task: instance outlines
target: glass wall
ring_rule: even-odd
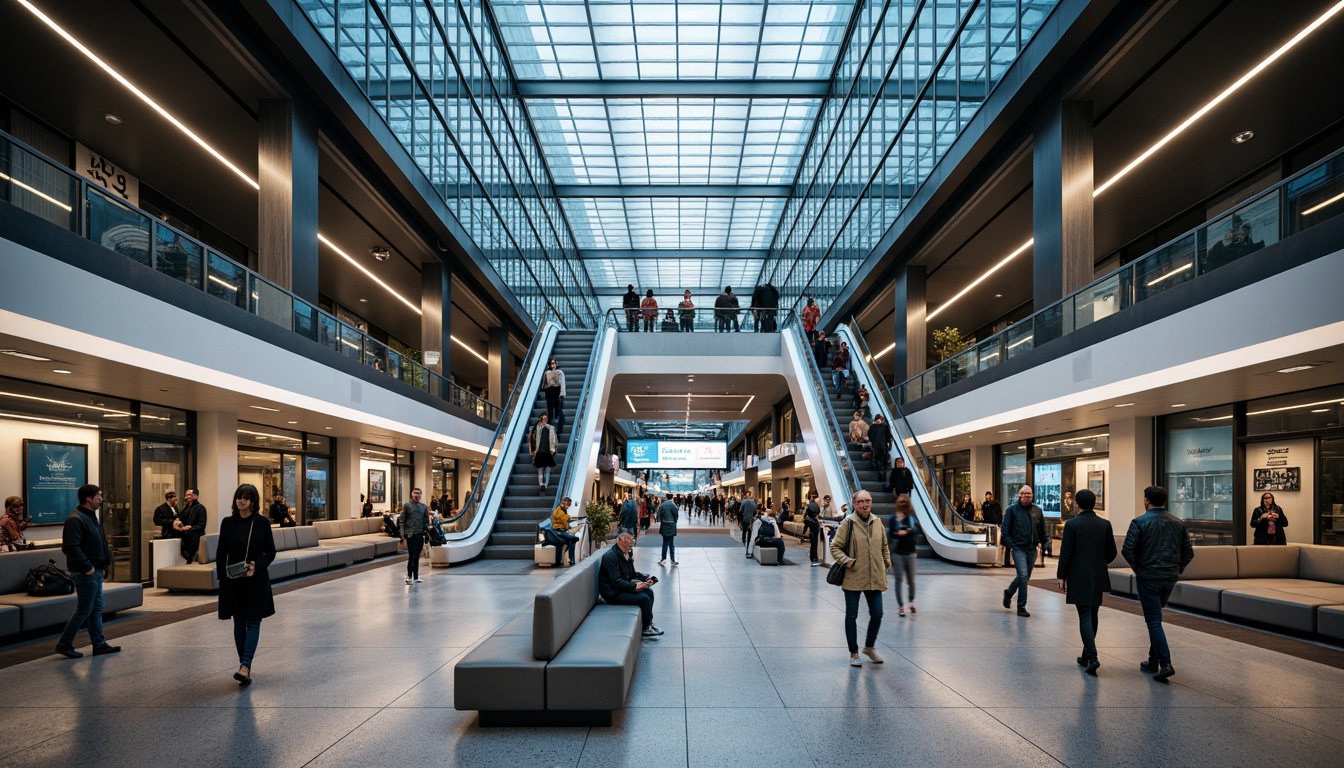
[[[1234,444],[1233,407],[1229,405],[1174,415],[1166,419],[1165,451],[1166,463],[1164,484],[1169,493],[1168,509],[1174,515],[1183,519],[1195,545],[1234,543],[1234,492],[1233,469]]]
[[[269,507],[277,494],[281,496],[290,513],[301,526],[317,520],[336,519],[332,497],[333,481],[332,472],[331,439],[323,436],[307,436],[301,432],[241,422],[238,428],[238,482],[256,485],[265,507]]]
[[[762,273],[781,289],[781,307],[795,305],[804,296],[814,296],[824,305],[836,296],[904,209],[1055,6],[1055,0],[931,0],[918,4],[894,0],[863,0],[852,32],[833,77],[830,94],[814,132]]]
[[[549,308],[570,327],[592,326],[599,312],[592,285],[575,249],[573,236],[561,211],[543,156],[511,77],[496,34],[492,10],[484,0],[443,3],[410,0],[298,0],[302,10],[497,273],[537,322]]]

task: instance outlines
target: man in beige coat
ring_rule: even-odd
[[[870,617],[863,652],[873,663],[884,663],[874,648],[883,617],[882,593],[887,589],[887,574],[892,565],[886,531],[879,518],[872,513],[872,499],[868,491],[860,491],[853,496],[854,511],[842,522],[830,546],[832,558],[846,567],[842,588],[846,602],[845,630],[849,648],[851,666],[862,667],[857,641],[857,614],[860,594],[866,599]]]

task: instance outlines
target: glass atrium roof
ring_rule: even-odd
[[[769,246],[785,200],[769,198],[736,198],[677,197],[673,198],[579,198],[562,200],[564,210],[573,230],[577,246],[582,249],[761,249]]]
[[[645,0],[492,0],[493,7],[516,74],[520,79],[549,78],[649,79],[742,78],[828,79],[839,52],[854,3],[850,0],[740,0],[681,2],[660,2]]]

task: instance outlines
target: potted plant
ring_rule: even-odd
[[[600,547],[605,543],[610,531],[613,509],[600,500],[593,500],[588,503],[584,509],[588,522],[590,532],[595,546]]]
[[[933,331],[933,348],[935,353],[940,361],[946,360],[965,350],[971,342],[963,337],[957,327],[945,327]]]

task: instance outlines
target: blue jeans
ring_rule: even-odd
[[[1019,609],[1025,608],[1027,601],[1028,581],[1034,568],[1034,550],[1030,551],[1016,547],[1012,548],[1014,565],[1016,570],[1016,576],[1007,590],[1009,595],[1017,594],[1017,605]]]
[[[883,609],[882,592],[878,590],[857,591],[843,590],[846,602],[845,630],[850,653],[855,655],[859,650],[857,643],[857,620],[859,599],[860,595],[866,598],[869,615],[869,621],[866,634],[865,647],[869,648],[874,647],[883,617]]]
[[[562,543],[556,546],[556,566],[563,566],[563,557],[564,549],[568,551],[570,561],[571,565],[575,563],[575,546],[578,541],[578,537],[566,531],[553,530],[551,535]]]
[[[90,640],[94,648],[106,644],[103,627],[104,598],[103,593],[103,572],[95,570],[94,574],[90,575],[79,573],[72,574],[77,596],[77,604],[74,612],[68,621],[58,641],[58,645],[64,647],[72,647],[77,633],[86,623]]]
[[[234,636],[235,646],[239,656],[240,666],[250,667],[258,645],[261,623],[261,619],[248,620],[241,616],[235,615],[233,619],[234,625]]]
[[[1150,639],[1149,659],[1155,660],[1161,666],[1169,666],[1171,662],[1170,651],[1162,624],[1162,609],[1166,606],[1175,585],[1176,581],[1162,581],[1136,578],[1138,598],[1142,608]]]
[[[1076,605],[1079,621],[1080,634],[1083,646],[1083,651],[1082,655],[1086,658],[1096,658],[1098,654],[1095,644],[1095,639],[1099,622],[1099,605]]]
[[[832,376],[834,387],[837,393],[843,393],[844,384],[848,381],[848,377],[844,375],[846,373],[845,369],[833,369]]]
[[[662,547],[660,561],[667,559],[670,551],[672,560],[676,561],[675,550],[675,535],[662,535]]]

